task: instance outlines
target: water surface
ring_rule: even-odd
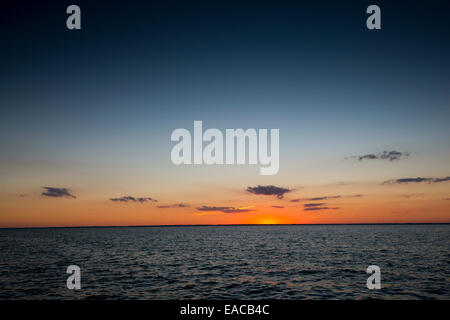
[[[0,299],[231,299],[446,299],[450,299],[450,225],[288,225],[284,226],[234,226],[81,228],[29,229],[0,229]],[[80,265],[82,290],[74,291],[66,289],[66,267],[72,264]],[[366,267],[374,264],[381,267],[382,290],[367,290],[366,285]]]

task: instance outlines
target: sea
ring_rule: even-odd
[[[205,226],[129,227],[46,228],[24,229],[0,229],[0,299],[113,299],[165,300],[180,299],[285,299],[290,300],[323,299],[450,299],[450,224],[411,225],[271,225]],[[81,289],[69,290],[66,281],[71,275],[66,272],[69,265],[79,266]],[[380,289],[367,289],[367,279],[371,276],[366,269],[374,264],[380,268]]]

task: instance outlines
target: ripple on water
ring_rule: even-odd
[[[375,226],[276,226],[117,228],[18,229],[0,230],[0,250],[2,258],[0,262],[0,299],[187,299],[358,299],[374,298],[383,299],[449,299],[450,257],[449,253],[450,225],[404,225],[398,226],[379,225]],[[79,294],[66,289],[66,268],[69,264],[78,264],[82,270],[82,290]],[[380,265],[382,272],[382,290],[370,291],[366,289],[366,267],[372,264]]]

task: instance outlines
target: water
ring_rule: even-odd
[[[152,227],[38,229],[0,229],[0,299],[239,299],[363,299],[368,298],[391,299],[450,299],[450,225],[344,225],[340,226],[262,226]],[[382,290],[367,290],[366,285],[366,267],[373,264],[381,266]],[[74,291],[66,289],[66,267],[72,264],[80,265],[82,290]]]

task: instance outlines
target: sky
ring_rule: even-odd
[[[1,9],[0,99],[0,227],[14,227],[282,223],[391,223],[450,222],[450,53],[448,3],[436,1],[415,4],[405,1],[376,1],[381,9],[381,30],[367,30],[366,25],[368,1],[272,2],[167,2],[163,3],[76,1],[81,9],[81,30],[68,30],[66,8],[76,2],[60,1],[56,3],[11,3]],[[194,120],[202,120],[204,128],[276,128],[280,130],[280,168],[276,176],[259,175],[259,165],[174,165],[170,160],[172,131],[178,128],[193,130]]]

